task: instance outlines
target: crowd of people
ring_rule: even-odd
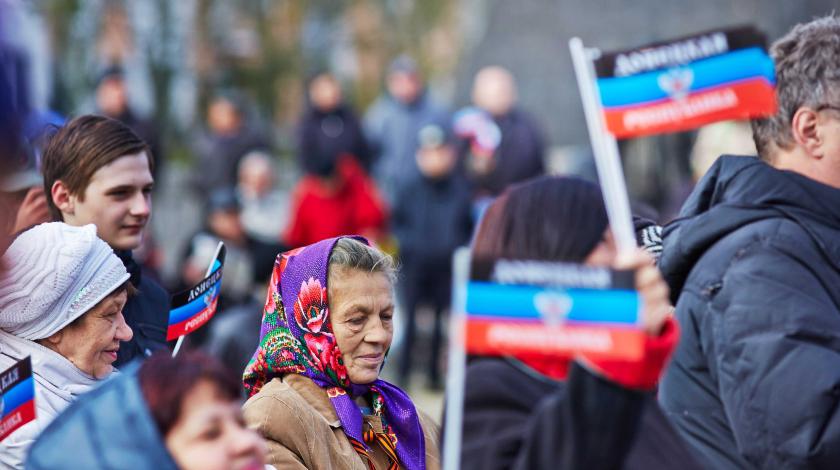
[[[194,139],[195,171],[187,186],[199,197],[203,223],[184,246],[176,280],[161,282],[150,254],[161,241],[148,238],[155,184],[167,168],[158,128],[129,110],[126,81],[118,66],[103,72],[96,88],[97,113],[65,118],[35,114],[15,92],[21,62],[0,48],[0,314],[0,372],[30,357],[35,387],[36,418],[0,441],[0,468],[440,469],[443,416],[428,416],[405,391],[422,369],[429,388],[440,389],[454,250],[466,245],[476,257],[548,260],[634,271],[645,341],[640,358],[621,361],[583,354],[567,359],[537,355],[468,358],[460,466],[465,469],[762,468],[834,468],[840,465],[840,372],[833,370],[840,350],[840,19],[833,14],[795,27],[770,47],[776,69],[777,115],[751,121],[757,156],[720,156],[702,176],[675,220],[662,227],[638,215],[634,219],[639,249],[618,254],[599,186],[578,177],[546,175],[545,139],[535,121],[518,106],[514,74],[496,65],[475,74],[471,104],[453,113],[432,99],[417,63],[407,56],[397,57],[386,71],[384,92],[361,117],[345,99],[340,81],[327,71],[313,75],[306,85],[307,102],[297,134],[296,160],[301,176],[290,189],[278,185],[270,138],[250,123],[243,96],[223,89],[208,103],[208,130]],[[227,248],[218,312],[207,326],[187,336],[186,348],[175,357],[167,337],[171,293],[202,281],[220,240]],[[390,353],[398,360],[393,384],[381,375]],[[431,313],[431,338],[420,335],[420,313]]]

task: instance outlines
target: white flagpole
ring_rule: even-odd
[[[570,51],[581,96],[588,130],[597,168],[608,216],[619,254],[626,254],[637,248],[627,191],[616,139],[606,128],[598,89],[596,85],[592,54],[598,52],[591,49],[585,49],[580,38],[574,37],[569,42]]]
[[[213,268],[218,257],[224,244],[221,240],[219,242],[216,249],[212,259],[211,260],[205,275],[205,278],[209,276],[213,272]],[[172,354],[173,359],[177,355],[181,347],[185,337],[185,335],[181,335],[178,339]]]
[[[450,315],[448,362],[446,386],[445,432],[444,443],[443,470],[458,470],[460,465],[464,398],[466,365],[466,305],[467,285],[469,281],[470,261],[470,253],[468,248],[461,248],[454,254],[453,285],[453,297]]]

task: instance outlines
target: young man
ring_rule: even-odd
[[[166,347],[166,330],[168,323],[169,299],[167,293],[151,279],[141,275],[140,267],[133,259],[130,251],[140,246],[146,225],[151,215],[151,203],[153,158],[146,144],[126,126],[118,121],[100,116],[87,115],[74,119],[58,131],[49,141],[43,153],[43,166],[45,189],[52,218],[76,226],[94,223],[97,227],[97,235],[112,247],[125,264],[139,293],[129,299],[123,311],[126,321],[134,332],[134,338],[120,346],[116,366],[120,366],[139,356],[146,356],[155,350]]]
[[[666,227],[660,266],[676,301],[676,317],[682,328],[681,340],[659,389],[660,404],[706,468],[723,469],[766,468],[837,468],[840,460],[840,227],[840,17],[830,16],[797,26],[774,44],[771,51],[775,61],[779,107],[776,115],[753,122],[753,133],[760,158],[722,156],[700,182],[676,221]]]

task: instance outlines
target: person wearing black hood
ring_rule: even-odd
[[[722,156],[700,182],[681,211],[680,217],[666,227],[660,267],[670,287],[683,336],[658,390],[661,406],[706,468],[836,468],[840,459],[840,316],[840,52],[840,17],[830,16],[799,25],[772,46],[771,53],[775,61],[779,109],[775,116],[753,121],[753,133],[760,158]]]
[[[136,358],[150,355],[153,351],[167,347],[166,336],[170,303],[168,293],[151,278],[142,274],[140,266],[135,262],[132,253],[142,242],[151,213],[152,170],[154,161],[148,147],[137,135],[121,122],[103,116],[85,115],[74,119],[58,130],[47,143],[43,153],[44,190],[52,219],[76,226],[96,224],[97,236],[109,244],[124,263],[131,277],[130,281],[139,293],[129,299],[123,310],[126,322],[133,331],[133,339],[120,345],[117,361],[113,364],[118,368]]]
[[[323,167],[334,165],[341,155],[351,155],[366,171],[370,170],[370,152],[359,121],[355,113],[343,100],[341,87],[337,79],[329,73],[320,73],[311,80],[308,88],[309,106],[301,119],[298,140],[298,148],[300,164],[304,172],[318,174]]]

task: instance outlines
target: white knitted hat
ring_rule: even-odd
[[[0,276],[0,329],[24,339],[33,340],[46,338],[57,332],[88,311],[129,279],[127,270],[108,244],[97,237],[95,225],[75,227],[59,222],[53,222],[39,225],[21,234],[12,244],[2,258],[8,270]]]

